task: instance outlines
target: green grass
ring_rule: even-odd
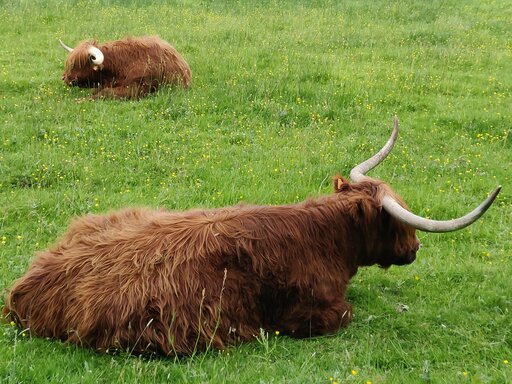
[[[463,214],[478,203],[499,182],[504,187],[496,203],[476,225],[452,234],[419,234],[424,245],[415,264],[383,271],[373,267],[358,272],[348,293],[356,314],[352,325],[333,336],[300,341],[263,334],[257,341],[221,352],[212,352],[181,360],[102,355],[58,342],[25,336],[8,324],[0,326],[0,383],[212,382],[292,383],[424,383],[503,383],[512,381],[512,258],[511,136],[512,10],[508,1],[322,1],[225,1],[16,1],[0,0],[0,131],[0,289],[3,293],[26,270],[35,252],[48,246],[63,232],[72,216],[136,205],[181,209],[230,205],[242,201],[263,204],[290,203],[330,191],[329,177],[338,172],[346,175],[351,167],[375,152],[387,139],[395,112],[401,117],[401,135],[392,156],[371,174],[390,183],[416,213],[441,219]],[[133,35],[160,34],[182,53],[193,69],[193,87],[187,91],[166,89],[141,101],[76,102],[90,91],[66,88],[60,79],[66,54],[56,40],[61,37],[69,46],[91,36],[103,41]]]

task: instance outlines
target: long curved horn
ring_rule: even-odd
[[[354,167],[350,172],[350,178],[354,181],[358,182],[363,180],[368,177],[364,175],[366,173],[374,168],[384,160],[391,151],[395,143],[398,136],[398,131],[399,121],[397,116],[395,114],[394,121],[394,125],[393,130],[391,136],[381,150],[373,156],[360,164]]]
[[[71,48],[64,43],[63,44],[62,40],[59,39],[59,42],[64,49],[69,52],[73,52],[73,48]]]
[[[481,217],[492,204],[500,191],[502,186],[497,186],[493,192],[476,208],[472,211],[464,216],[455,219],[442,221],[427,219],[416,215],[404,208],[391,196],[385,195],[382,202],[382,206],[392,217],[409,225],[419,230],[430,232],[446,232],[458,230],[470,225]],[[395,115],[394,122],[394,128],[390,138],[380,151],[369,159],[358,165],[351,170],[350,175],[351,179],[357,182],[366,179],[365,173],[371,170],[383,161],[391,151],[398,135],[398,119]]]
[[[92,63],[96,65],[100,65],[102,64],[104,60],[104,56],[100,49],[96,47],[92,46],[88,49],[88,54],[90,59]]]
[[[388,195],[384,196],[382,204],[383,208],[393,217],[419,230],[427,232],[438,232],[436,233],[455,231],[467,227],[479,219],[492,204],[497,196],[501,189],[501,186],[497,186],[495,189],[479,206],[469,213],[462,217],[450,220],[441,221],[428,219],[418,216],[405,209],[394,199]]]

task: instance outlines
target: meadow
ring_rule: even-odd
[[[287,204],[331,192],[330,177],[339,172],[347,176],[350,169],[386,143],[395,113],[401,120],[401,133],[392,155],[370,175],[388,182],[417,214],[441,220],[461,215],[478,204],[498,183],[504,187],[495,204],[480,221],[461,231],[445,234],[418,233],[424,246],[411,266],[361,269],[350,284],[349,301],[354,305],[354,323],[332,336],[298,340],[264,332],[252,343],[184,358],[140,358],[125,354],[105,355],[56,341],[37,338],[4,322],[0,326],[0,383],[236,383],[512,383],[512,171],[512,9],[508,0],[358,1],[130,1],[0,0],[0,207],[0,305],[13,282],[25,272],[36,252],[51,245],[75,216],[133,206],[183,210],[193,207],[219,207],[238,203]],[[59,37],[70,46],[90,37],[103,42],[128,35],[157,35],[170,41],[188,61],[194,74],[190,90],[166,89],[139,101],[84,100],[91,91],[66,87],[61,79],[66,53],[58,44]]]

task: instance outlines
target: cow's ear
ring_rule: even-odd
[[[337,193],[348,189],[349,185],[348,180],[341,176],[341,175],[337,175],[333,177],[333,181],[334,191]]]

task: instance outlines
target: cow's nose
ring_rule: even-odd
[[[416,258],[416,250],[411,250],[408,255],[407,258],[407,262],[410,263],[414,262]]]

